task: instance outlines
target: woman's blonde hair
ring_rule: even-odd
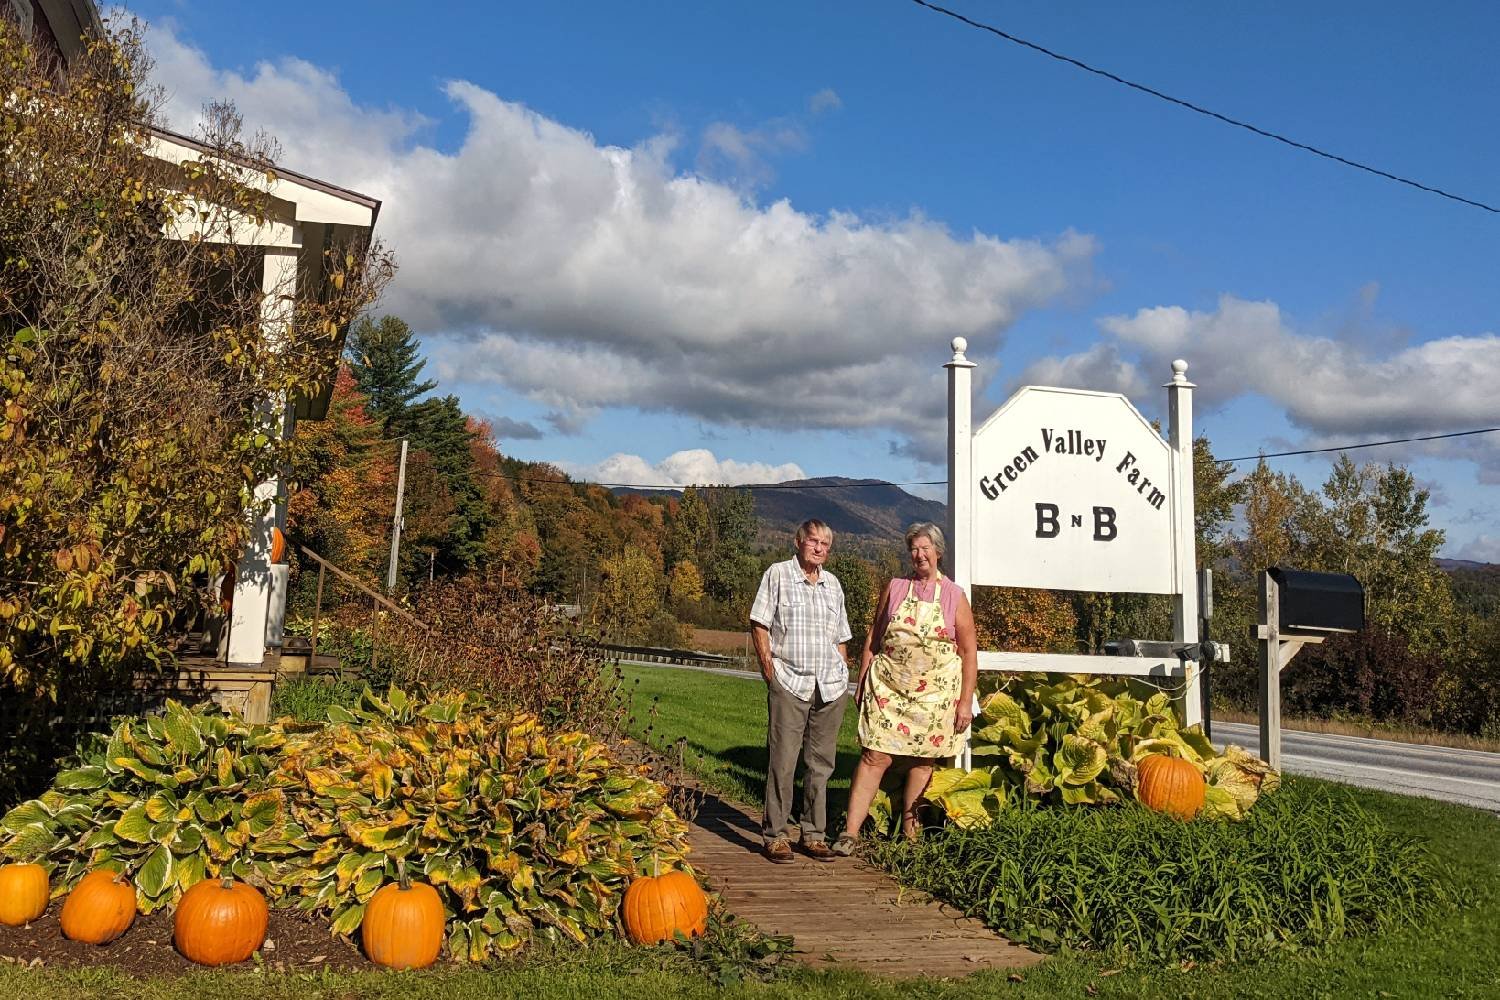
[[[946,541],[942,529],[936,524],[932,522],[915,522],[908,527],[905,536],[905,544],[908,550],[917,537],[924,536],[930,540],[940,560],[946,554]]]

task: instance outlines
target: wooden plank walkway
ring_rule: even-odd
[[[1034,964],[1044,957],[992,932],[979,922],[915,890],[903,889],[887,874],[853,857],[831,863],[817,862],[797,852],[795,864],[773,864],[762,857],[759,815],[713,796],[705,796],[690,833],[691,862],[723,897],[729,910],[768,933],[793,935],[797,957],[813,966],[848,965],[879,975],[898,977],[961,977],[981,969],[1014,969]]]

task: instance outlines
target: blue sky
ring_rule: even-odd
[[[757,481],[800,474],[942,479],[942,364],[951,335],[968,336],[984,387],[980,417],[1023,381],[1125,391],[1147,415],[1159,415],[1171,357],[1186,357],[1198,391],[1198,424],[1223,456],[1500,425],[1500,217],[1321,160],[1158,102],[900,0],[868,3],[260,4],[253,20],[225,5],[139,2],[174,125],[190,130],[202,101],[226,96],[283,143],[286,165],[385,199],[380,228],[403,268],[384,305],[415,325],[444,388],[500,427],[504,451],[617,482]],[[1334,152],[1492,204],[1500,204],[1500,94],[1492,70],[1500,10],[1487,3],[1284,5],[1275,9],[1176,4],[1044,5],[953,1],[967,15],[1143,83]],[[1407,463],[1434,494],[1433,521],[1448,532],[1447,554],[1500,562],[1500,434],[1355,454]],[[1326,476],[1326,458],[1277,463],[1313,485]]]

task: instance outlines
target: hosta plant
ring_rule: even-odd
[[[319,847],[295,858],[287,880],[305,908],[331,911],[335,931],[347,935],[359,928],[370,900],[382,886],[399,881],[403,870],[437,888],[449,916],[449,954],[476,961],[521,947],[536,933],[579,941],[615,929],[625,887],[656,858],[663,864],[679,864],[686,850],[686,826],[664,802],[665,789],[639,770],[612,761],[606,745],[580,732],[548,734],[533,717],[500,711],[472,694],[449,695],[421,704],[393,687],[383,699],[367,691],[357,708],[330,710],[330,724],[289,745],[276,780],[289,791],[292,815]]]
[[[276,858],[315,847],[289,819],[284,789],[270,787],[268,780],[287,735],[278,728],[248,725],[235,717],[191,711],[170,701],[163,715],[125,721],[78,767],[60,773],[49,791],[10,810],[0,821],[0,856],[41,863],[53,873],[53,896],[62,895],[91,870],[127,873],[134,882],[142,914],[176,902],[185,890],[205,877],[227,872],[259,883],[276,892]]]
[[[998,812],[1026,797],[1037,802],[1065,805],[1108,805],[1136,797],[1138,762],[1147,756],[1166,754],[1188,761],[1203,774],[1206,784],[1203,816],[1241,820],[1260,794],[1276,789],[1280,779],[1266,764],[1234,745],[1220,753],[1197,727],[1182,727],[1166,694],[1126,680],[1085,675],[1063,676],[1029,674],[1010,678],[984,699],[974,725],[972,750],[975,770],[948,769],[935,772],[925,797],[943,810],[950,821],[961,827],[987,826]]]
[[[261,727],[169,704],[165,715],[124,722],[83,765],[60,774],[53,789],[0,817],[0,856],[41,864],[54,875],[54,895],[64,892],[89,870],[124,872],[134,881],[143,913],[174,902],[204,878],[236,878],[302,907],[329,913],[335,933],[350,936],[359,928],[369,901],[383,885],[400,881],[403,870],[436,888],[448,917],[447,948],[455,958],[476,960],[519,948],[536,934],[576,941],[618,930],[620,903],[629,882],[656,862],[679,867],[686,852],[686,826],[665,803],[665,789],[639,769],[612,760],[606,745],[580,732],[548,733],[533,717],[500,709],[470,693],[420,700],[394,687],[382,698],[366,691],[355,709],[332,708],[327,725],[299,727],[287,722]]]

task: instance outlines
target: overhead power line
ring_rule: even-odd
[[[946,485],[947,480],[903,482],[867,481],[843,483],[765,483],[731,484],[702,483],[672,484],[615,483],[578,480],[559,480],[537,477],[528,477],[502,472],[482,472],[477,474],[486,478],[503,478],[511,481],[566,486],[591,486],[612,489],[622,488],[663,490],[706,489],[718,488],[727,489],[831,489],[862,488],[882,486],[929,486]]]
[[[775,483],[719,484],[704,483],[672,484],[615,483],[580,480],[561,480],[500,472],[475,472],[478,477],[505,479],[513,482],[570,487],[597,487],[609,489],[681,490],[689,488],[706,489],[808,490],[864,488],[874,486],[946,486],[948,480],[894,482],[876,481],[862,481],[839,483]],[[1500,426],[1446,433],[1398,438],[1325,447],[1274,452],[1215,459],[1216,462],[1229,464],[1266,459],[1352,451],[1399,444],[1451,439],[1500,432]]]
[[[1500,427],[1492,427],[1449,433],[1392,439],[1322,448],[1304,449],[1235,457],[1215,460],[1226,463],[1236,463],[1244,461],[1315,454],[1350,451],[1403,443],[1421,442],[1454,438],[1500,432]]]
[[[1500,214],[1500,208],[1446,191],[1321,149],[1173,96],[1039,45],[926,0],[912,0],[918,5],[1054,59],[1180,107],[1286,145],[1365,172],[1492,213]]]

